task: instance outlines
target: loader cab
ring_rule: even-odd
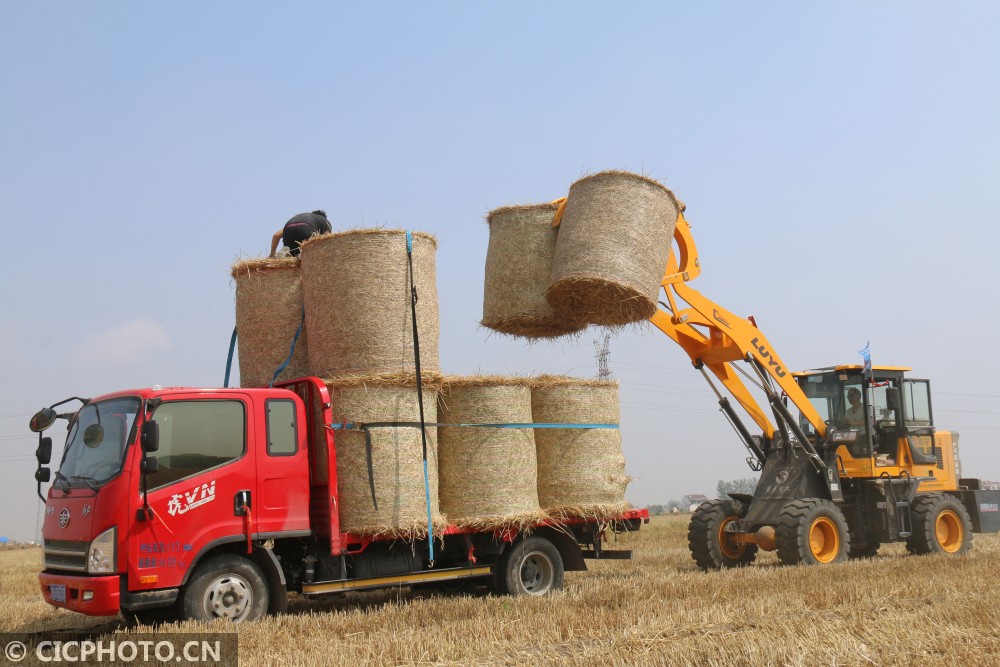
[[[884,470],[896,475],[900,469],[916,472],[915,467],[938,464],[941,460],[940,444],[947,434],[936,434],[933,423],[929,380],[905,378],[907,367],[873,367],[866,379],[862,365],[849,365],[797,373],[796,378],[805,395],[827,423],[829,442],[838,446],[838,453],[849,476],[879,476]],[[859,393],[863,419],[852,409],[851,396]],[[815,430],[804,418],[800,417],[804,430],[816,441]]]

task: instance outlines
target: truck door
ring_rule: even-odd
[[[914,451],[911,452],[915,463],[937,463],[934,447],[934,430],[931,409],[929,380],[920,380],[906,379],[903,384],[904,422],[906,435]]]
[[[157,422],[159,429],[159,450],[151,455],[157,458],[159,470],[147,476],[148,500],[153,516],[142,521],[141,472],[134,466],[136,480],[130,508],[133,521],[128,540],[128,578],[130,590],[165,588],[179,585],[190,567],[203,550],[220,543],[246,540],[247,517],[236,514],[234,503],[238,494],[249,494],[252,506],[257,494],[251,404],[246,395],[227,392],[218,394],[177,394],[166,397],[146,417]]]
[[[308,427],[303,403],[293,392],[286,392],[288,396],[264,397],[255,396],[263,408],[258,410],[258,431],[266,436],[257,442],[259,450],[256,454],[259,494],[253,507],[254,534],[260,539],[309,535],[309,475],[307,435]]]

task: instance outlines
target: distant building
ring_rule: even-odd
[[[9,542],[9,538],[5,536],[0,536],[0,544],[6,544]]]
[[[681,502],[681,507],[687,511],[694,512],[698,506],[708,500],[707,496],[700,494],[690,494],[682,497]]]

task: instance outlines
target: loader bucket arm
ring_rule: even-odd
[[[825,437],[827,428],[825,422],[802,391],[789,370],[762,332],[748,320],[733,314],[686,284],[700,274],[701,268],[690,225],[680,212],[673,236],[676,247],[671,249],[664,278],[661,284],[667,298],[666,310],[660,308],[649,320],[683,349],[697,368],[706,367],[713,373],[770,439],[777,430],[735,371],[732,362],[755,360],[757,367],[766,373],[811,424],[821,438]]]

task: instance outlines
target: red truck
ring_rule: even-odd
[[[334,423],[327,387],[317,378],[301,378],[270,388],[158,388],[122,391],[91,399],[72,398],[39,411],[31,420],[31,430],[39,433],[37,487],[51,480],[52,439],[41,434],[59,418],[69,419],[65,450],[47,499],[43,528],[44,569],[39,576],[43,597],[52,605],[91,615],[115,615],[146,622],[183,618],[249,620],[286,610],[289,591],[308,597],[346,591],[459,580],[485,584],[498,594],[542,595],[562,587],[565,570],[586,570],[585,558],[630,558],[630,552],[602,549],[606,531],[636,530],[649,519],[647,510],[628,510],[608,523],[585,520],[540,523],[525,532],[467,530],[449,526],[433,545],[433,562],[426,538],[412,542],[353,535],[340,530],[335,430],[310,425]],[[75,412],[58,414],[54,408],[76,399],[84,404]]]

